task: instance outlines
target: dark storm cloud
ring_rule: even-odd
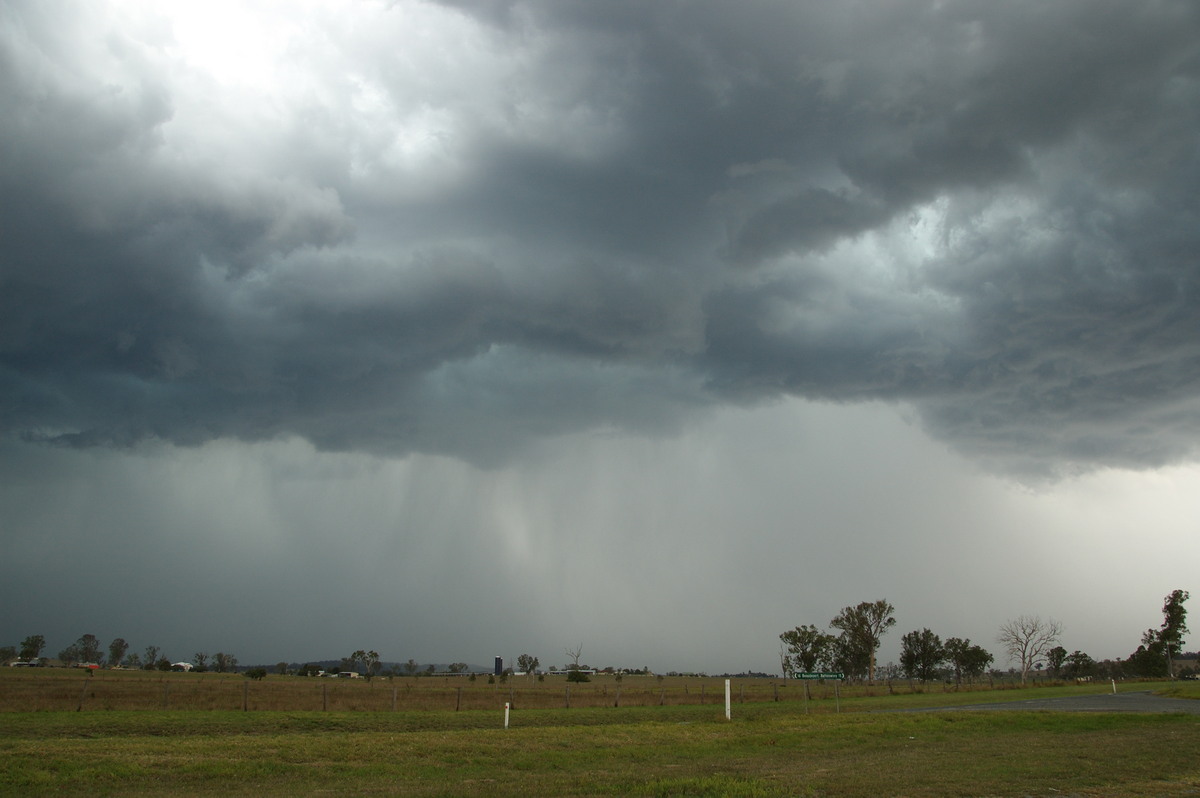
[[[10,433],[74,445],[302,435],[323,448],[446,452],[491,463],[532,438],[605,425],[658,431],[721,401],[755,402],[787,394],[837,401],[911,401],[934,433],[996,466],[1038,471],[1067,463],[1147,465],[1191,456],[1200,428],[1197,291],[1200,26],[1192,3],[609,4],[516,3],[447,6],[440,46],[412,55],[398,45],[413,18],[437,26],[429,8],[394,4],[359,27],[332,24],[289,52],[313,90],[273,95],[219,87],[173,57],[168,35],[96,13],[79,19],[55,3],[10,4],[0,15],[0,215],[0,421]]]

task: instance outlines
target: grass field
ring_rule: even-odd
[[[881,795],[1128,796],[1200,795],[1200,716],[1091,713],[977,712],[898,714],[887,709],[1110,691],[1109,685],[1060,686],[990,692],[857,688],[805,702],[796,683],[783,686],[780,702],[768,679],[746,687],[746,701],[740,704],[735,681],[732,720],[725,721],[722,680],[708,680],[701,705],[697,683],[624,679],[623,696],[670,689],[668,701],[615,705],[614,684],[574,686],[599,690],[604,703],[539,709],[519,693],[509,729],[502,728],[507,686],[468,685],[494,699],[489,708],[378,708],[367,711],[241,708],[243,680],[206,674],[181,686],[208,677],[236,697],[238,706],[204,710],[145,708],[103,709],[101,697],[85,698],[82,710],[0,711],[0,793],[27,795],[312,795],[317,794],[447,796],[876,796]],[[316,689],[305,680],[276,677],[276,693],[267,694],[270,678],[253,684],[264,703],[280,701],[294,690]],[[78,674],[39,672],[47,696],[52,682],[72,685],[76,701],[85,689]],[[382,695],[390,706],[393,685],[376,679],[372,685],[338,683],[339,689]],[[110,682],[162,691],[158,674],[130,674]],[[406,697],[415,706],[420,692],[433,689],[433,705],[448,697],[433,680],[415,680]],[[25,682],[0,674],[0,708],[12,710],[9,700]],[[1171,685],[1176,694],[1200,699],[1200,685]],[[543,690],[561,700],[564,683]],[[172,682],[169,700],[185,690]]]

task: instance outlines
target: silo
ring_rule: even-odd
[[[502,675],[503,671],[503,658],[499,656],[496,656],[494,662],[494,673],[497,677]]]

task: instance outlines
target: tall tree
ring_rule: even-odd
[[[973,679],[983,674],[987,667],[993,660],[993,656],[980,646],[972,644],[969,639],[952,638],[945,640],[944,647],[947,658],[954,670],[956,683],[961,684],[963,677]]]
[[[947,659],[940,637],[926,628],[920,631],[913,631],[902,636],[902,649],[900,664],[906,676],[924,681],[936,678],[938,667]]]
[[[1003,623],[997,638],[1012,660],[1019,661],[1022,684],[1026,682],[1029,671],[1033,668],[1035,661],[1057,643],[1062,632],[1061,624],[1053,619],[1043,619],[1036,615],[1022,615]]]
[[[118,637],[111,642],[109,646],[109,656],[108,663],[111,668],[121,664],[129,647],[128,643],[122,638]]]
[[[517,659],[517,666],[520,671],[531,676],[534,674],[540,663],[539,659],[535,656],[527,654],[520,654]]]
[[[831,621],[830,626],[842,630],[843,652],[846,662],[852,668],[851,672],[861,674],[865,668],[868,680],[873,681],[875,672],[875,656],[883,634],[896,623],[894,616],[894,607],[884,599],[872,602],[863,602],[853,607],[846,607]]]
[[[151,645],[146,647],[143,656],[143,663],[142,667],[147,670],[153,670],[159,658],[160,647]]]
[[[786,676],[796,672],[810,672],[817,671],[821,665],[830,663],[835,637],[821,631],[813,625],[802,625],[779,635],[786,652],[782,659]]]
[[[59,659],[68,664],[85,663],[98,663],[101,658],[100,642],[96,636],[91,634],[84,634],[77,641],[60,652]]]
[[[345,666],[344,670],[358,672],[358,664],[362,665],[365,678],[369,681],[377,673],[381,666],[379,654],[373,650],[368,651],[360,649],[354,652],[347,658],[342,661]]]
[[[44,636],[40,635],[29,635],[20,644],[20,659],[24,661],[32,661],[38,659],[46,643]]]
[[[1090,656],[1083,652],[1077,650],[1066,656],[1064,660],[1063,671],[1066,676],[1077,679],[1094,675],[1096,671],[1096,664]]]
[[[1047,667],[1054,676],[1058,676],[1068,655],[1067,651],[1061,646],[1056,646],[1046,652]]]
[[[1168,676],[1173,676],[1173,670],[1171,662],[1172,652],[1179,652],[1185,641],[1183,636],[1189,632],[1186,623],[1186,609],[1183,604],[1189,599],[1189,592],[1177,589],[1165,597],[1163,608],[1164,619],[1159,635],[1159,639],[1165,648],[1165,652]]]
[[[1142,641],[1138,648],[1124,663],[1126,671],[1130,676],[1155,677],[1162,677],[1168,675],[1165,645],[1162,640],[1160,630],[1148,629],[1142,634]]]

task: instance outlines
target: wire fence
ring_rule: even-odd
[[[461,711],[493,709],[506,703],[515,708],[629,707],[724,704],[724,678],[635,676],[619,680],[610,676],[593,677],[591,682],[569,682],[559,675],[538,681],[521,676],[489,684],[485,678],[449,677],[349,679],[272,675],[256,680],[233,674],[153,673],[111,671],[29,670],[16,674],[0,674],[0,712],[67,711],[214,710],[272,711]],[[736,703],[779,701],[832,701],[868,690],[873,695],[893,688],[878,685],[852,688],[829,682],[808,684],[768,678],[731,679],[731,700]]]

